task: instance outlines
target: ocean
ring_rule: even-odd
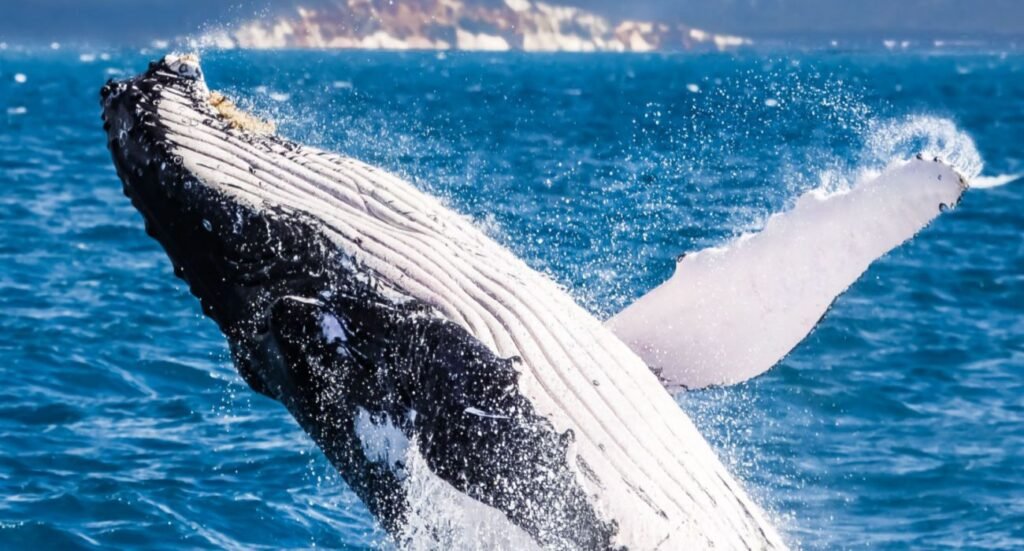
[[[959,206],[874,265],[834,306],[815,331],[771,372],[741,385],[679,394],[678,399],[738,478],[767,510],[792,546],[807,549],[1024,548],[1024,148],[1024,53],[940,48],[892,52],[879,50],[752,50],[729,54],[618,55],[348,52],[204,52],[204,65],[210,85],[277,124],[283,135],[389,168],[442,198],[535,267],[550,274],[597,316],[608,317],[669,276],[678,254],[717,245],[760,226],[812,187],[840,188],[861,173],[922,151],[941,156],[975,181]],[[201,310],[126,198],[109,159],[99,118],[98,89],[108,79],[137,74],[162,51],[11,49],[0,55],[0,548],[387,548],[387,537],[283,407],[249,390],[232,367],[223,336]]]

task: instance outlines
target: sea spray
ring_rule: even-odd
[[[900,119],[873,121],[870,128],[861,157],[863,168],[878,170],[883,168],[894,161],[907,160],[918,155],[928,159],[936,158],[952,166],[963,178],[969,182],[982,173],[983,161],[971,136],[949,119],[923,115],[912,115]]]

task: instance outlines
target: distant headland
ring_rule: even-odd
[[[199,38],[200,44],[224,48],[267,49],[307,48],[312,49],[353,49],[575,52],[635,52],[733,49],[751,44],[748,38],[710,32],[685,25],[633,20],[614,21],[582,9],[528,0],[416,0],[397,2],[385,0],[346,0],[333,5],[314,8],[297,7],[293,15],[280,16],[270,20],[252,20],[232,27],[209,31]]]

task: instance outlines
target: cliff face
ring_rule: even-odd
[[[485,51],[630,51],[639,52],[659,50],[726,49],[749,44],[749,40],[739,37],[712,33],[681,25],[676,26],[652,22],[626,20],[614,22],[584,10],[528,0],[341,0],[331,5],[312,9],[298,7],[294,16],[280,18],[274,21],[251,21],[232,29],[208,34],[201,40],[218,46],[261,49],[288,48],[480,50]]]

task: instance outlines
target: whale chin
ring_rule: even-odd
[[[152,63],[144,75],[105,85],[101,95],[109,148],[125,191],[189,288],[226,336],[240,374],[256,390],[284,404],[400,546],[418,548],[530,548],[574,549],[783,548],[781,539],[641,359],[544,275],[537,273],[455,213],[401,179],[363,163],[303,146],[274,135],[272,126],[242,112],[208,88],[196,57],[171,55]]]

